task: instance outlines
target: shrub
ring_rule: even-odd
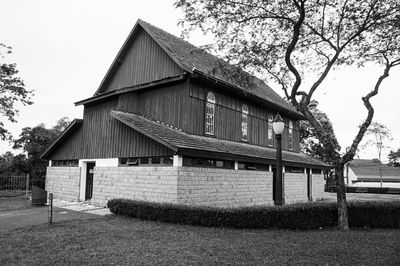
[[[282,206],[276,206],[250,207],[235,209],[214,208],[206,207],[195,207],[162,203],[155,203],[122,199],[111,199],[107,205],[111,212],[115,214],[146,220],[193,225],[211,226],[218,227],[255,228],[274,228],[297,229],[317,229],[323,227],[333,227],[337,225],[337,207],[336,203],[317,202]],[[349,222],[350,226],[359,227],[400,228],[400,202],[355,202],[349,204]]]

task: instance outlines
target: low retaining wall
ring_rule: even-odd
[[[272,194],[272,172],[231,170],[227,169],[204,168],[180,167],[178,174],[178,203],[187,205],[200,206],[226,207],[231,208],[262,205],[273,205]]]
[[[54,198],[62,199],[66,200],[75,201],[79,201],[79,187],[80,175],[81,171],[80,167],[47,167],[47,172],[46,177],[45,188],[49,193],[53,193]]]

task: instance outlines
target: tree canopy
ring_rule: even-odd
[[[369,62],[383,66],[383,70],[375,84],[371,84],[371,91],[361,98],[367,110],[366,118],[357,132],[353,141],[344,154],[339,151],[333,152],[337,179],[339,228],[348,229],[345,189],[343,171],[345,163],[352,160],[372,120],[374,112],[370,99],[378,94],[382,81],[388,77],[391,69],[400,64],[400,0],[334,0],[330,1],[312,0],[273,1],[259,0],[176,0],[175,7],[183,9],[184,17],[181,23],[185,34],[197,28],[213,36],[216,43],[216,49],[229,61],[261,76],[267,81],[273,79],[280,85],[287,99],[302,113],[313,128],[321,145],[335,147],[334,140],[329,136],[329,132],[315,117],[309,107],[315,93],[329,74],[335,67],[352,65],[361,66]]]
[[[309,107],[312,114],[323,127],[326,128],[329,133],[326,137],[331,139],[328,143],[335,145],[333,146],[325,146],[319,141],[318,136],[314,129],[307,120],[300,121],[300,145],[301,151],[312,156],[320,159],[329,164],[334,164],[336,157],[335,153],[340,150],[340,146],[336,138],[332,124],[328,117],[326,113],[323,112],[317,108],[319,102],[313,100]]]
[[[400,167],[400,148],[396,150],[398,151],[392,150],[390,151],[388,155],[389,161],[389,166]]]
[[[18,139],[14,140],[14,149],[22,149],[27,155],[27,159],[23,154],[25,166],[20,168],[25,170],[26,172],[31,174],[32,180],[34,184],[39,186],[44,187],[45,174],[48,161],[41,158],[41,156],[54,141],[65,129],[70,123],[70,121],[66,116],[58,120],[55,126],[51,128],[46,128],[45,124],[40,124],[34,127],[24,127]],[[16,164],[21,158],[18,157],[19,155],[10,158],[10,153],[6,153],[9,162],[15,161]]]
[[[391,132],[387,126],[381,123],[377,122],[372,122],[370,126],[368,128],[365,135],[366,137],[364,141],[365,142],[362,146],[362,148],[366,148],[370,146],[372,146],[376,147],[378,154],[379,161],[381,161],[381,157],[382,151],[390,147],[386,146],[386,142],[392,140]]]
[[[18,71],[16,68],[16,64],[9,64],[0,62],[0,115],[12,122],[17,122],[16,117],[18,113],[15,104],[20,103],[24,105],[32,105],[31,97],[33,92],[26,89],[23,80],[17,75]],[[6,129],[3,121],[0,121],[0,140],[10,140],[11,136],[7,129]],[[0,60],[4,58],[6,54],[10,54],[12,52],[11,47],[5,45],[0,42]]]

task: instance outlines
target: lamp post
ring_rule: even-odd
[[[282,134],[284,130],[285,125],[283,120],[279,114],[278,112],[272,124],[275,135],[277,141],[276,156],[276,175],[274,191],[275,191],[275,205],[283,205],[283,188],[282,167],[282,151],[281,146]]]

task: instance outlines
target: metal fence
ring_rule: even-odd
[[[18,190],[30,190],[29,174],[25,174],[27,175],[0,175],[0,190],[9,190],[13,191]]]

